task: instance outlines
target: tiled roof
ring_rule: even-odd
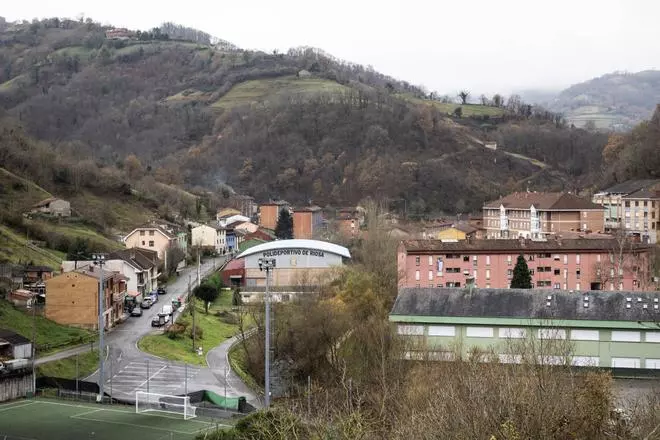
[[[109,255],[108,259],[120,259],[137,266],[140,270],[149,270],[155,266],[153,259],[143,253],[141,249],[137,248],[133,248],[129,249],[125,249],[113,252]]]
[[[176,237],[166,230],[158,225],[154,224],[146,224],[136,228],[127,235],[129,236],[136,232],[136,231],[143,230],[155,230],[159,232],[169,239],[175,239]]]
[[[600,192],[607,194],[629,194],[637,191],[641,189],[653,186],[657,184],[660,184],[660,180],[644,179],[646,180],[630,180],[616,184]]]
[[[509,209],[528,209],[532,206],[539,210],[569,210],[604,209],[601,205],[595,204],[588,199],[569,193],[531,192],[515,192],[499,199],[485,204],[483,208],[499,209],[501,205]]]
[[[441,252],[452,253],[481,251],[492,252],[502,252],[521,253],[541,251],[608,251],[621,247],[615,238],[589,238],[567,239],[549,239],[545,241],[524,239],[490,239],[453,242],[444,242],[440,240],[405,240],[401,243],[408,253],[425,252]],[[637,243],[626,246],[635,249],[650,249],[651,245]]]
[[[621,198],[625,199],[660,199],[660,189],[655,189],[652,187],[646,187],[648,188],[643,188],[639,190],[626,195]]]
[[[97,279],[100,279],[100,268],[94,267],[88,265],[79,268],[74,271]],[[115,281],[120,281],[128,279],[118,272],[103,270],[103,277],[104,281],[112,278]]]
[[[555,290],[531,289],[505,289],[475,288],[471,291],[467,288],[401,288],[390,315],[395,320],[395,315],[403,315],[445,317],[514,318],[527,319],[603,320],[608,321],[657,321],[660,317],[660,310],[656,310],[653,306],[656,300],[660,301],[660,292],[622,291],[589,291],[575,292]],[[642,308],[645,303],[648,308]],[[626,304],[632,305],[627,309]]]
[[[45,199],[33,205],[34,209],[35,208],[46,206],[50,204],[52,202],[58,199],[59,198],[54,197],[50,197],[50,198]]]
[[[478,229],[466,223],[458,223],[453,225],[454,228],[467,234],[475,233]]]

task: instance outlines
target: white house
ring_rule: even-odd
[[[250,218],[247,217],[239,214],[235,215],[234,215],[224,218],[218,220],[218,224],[223,227],[225,227],[228,225],[239,222],[250,222]]]
[[[208,225],[206,224],[195,227],[191,229],[192,239],[192,245],[197,247],[210,248],[221,254],[226,251],[226,229],[223,227],[215,225]]]

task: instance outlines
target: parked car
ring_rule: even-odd
[[[162,317],[156,316],[155,315],[152,319],[151,324],[152,327],[159,327],[163,325],[164,325],[164,320],[160,318]]]
[[[139,307],[134,307],[131,312],[131,316],[135,317],[139,317],[142,316],[143,312],[141,308]]]
[[[145,309],[149,309],[152,305],[152,301],[150,298],[146,298],[141,302],[140,307],[140,308]]]
[[[166,289],[162,287],[160,287],[157,289],[157,293],[160,295],[163,295],[167,293]]]
[[[148,298],[150,298],[152,302],[152,305],[158,302],[158,295],[156,293],[152,293]]]

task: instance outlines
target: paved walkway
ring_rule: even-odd
[[[92,342],[69,348],[52,354],[37,358],[34,365],[40,365],[49,362],[64,359],[73,356],[77,354],[84,353],[91,351],[98,346],[98,342]]]

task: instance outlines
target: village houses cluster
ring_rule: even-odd
[[[378,224],[400,243],[396,252],[399,296],[390,317],[402,335],[423,335],[434,345],[449,343],[459,337],[493,340],[508,335],[542,330],[542,320],[550,315],[577,323],[567,334],[593,341],[619,342],[630,338],[651,344],[660,341],[655,332],[640,332],[633,323],[646,313],[656,313],[660,305],[654,292],[659,287],[654,264],[660,226],[660,181],[626,181],[586,198],[569,192],[516,192],[483,204],[481,215],[410,222],[405,216],[387,211]],[[244,301],[260,300],[264,287],[264,275],[257,269],[257,256],[276,255],[280,264],[274,283],[277,300],[285,301],[305,291],[299,278],[303,271],[321,273],[350,259],[349,249],[331,242],[348,244],[369,234],[365,221],[366,211],[360,207],[332,209],[315,206],[294,207],[284,200],[269,200],[259,204],[248,195],[232,195],[227,204],[217,210],[214,220],[206,223],[155,220],[130,230],[122,239],[125,248],[106,255],[104,270],[105,326],[110,328],[126,317],[126,311],[151,295],[169,274],[175,274],[197,253],[228,257],[221,274],[226,285],[240,289]],[[99,270],[94,261],[63,261],[58,274],[43,267],[25,267],[24,276],[10,298],[18,305],[45,298],[45,315],[60,323],[91,328],[97,327]],[[660,359],[610,351],[605,356],[592,355],[599,345],[586,343],[581,361],[610,366],[660,368]],[[510,288],[518,256],[524,257],[533,282],[529,292]],[[32,213],[62,216],[72,215],[69,203],[59,199],[49,199],[35,206]],[[277,240],[274,232],[282,212],[288,212],[293,220],[293,240]],[[484,299],[487,295],[488,305],[460,308],[459,301],[477,304]],[[523,320],[538,319],[533,330]]]

